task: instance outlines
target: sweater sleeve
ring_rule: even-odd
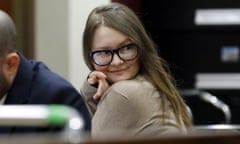
[[[98,102],[98,100],[94,100],[93,97],[94,93],[95,94],[97,90],[97,88],[94,88],[96,87],[90,85],[86,80],[80,90],[80,92],[87,106],[89,112],[91,116],[91,118],[94,114],[96,110]]]
[[[104,94],[100,101],[98,105],[97,110],[92,120],[92,136],[94,137],[105,136],[110,134],[125,135],[131,136],[136,135],[150,135],[155,134],[159,135],[172,132],[178,131],[179,127],[177,123],[174,115],[172,111],[171,106],[167,104],[168,108],[167,112],[163,112],[161,102],[165,96],[159,94],[148,82],[124,81],[115,84]]]
[[[120,93],[111,89],[110,90],[110,91],[105,94],[101,99],[97,108],[97,110],[92,120],[92,133],[93,137],[104,136],[110,134],[116,133],[118,134],[122,134],[127,130],[129,130],[128,133],[134,128],[138,120],[138,114],[136,109],[132,107],[132,105],[129,100],[128,97],[126,97]]]

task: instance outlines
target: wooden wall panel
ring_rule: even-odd
[[[0,9],[8,13],[9,15],[13,16],[12,4],[12,0],[0,0]]]

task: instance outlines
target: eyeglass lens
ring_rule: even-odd
[[[128,44],[115,49],[109,50],[102,50],[94,51],[90,53],[91,57],[95,64],[100,65],[98,66],[103,66],[108,65],[112,62],[114,54],[116,53],[119,57],[121,59],[124,61],[128,61],[132,60],[136,58],[138,54],[138,48],[136,44],[130,43],[132,44]]]

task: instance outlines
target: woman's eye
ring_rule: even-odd
[[[102,52],[97,52],[97,55],[100,56],[107,56],[111,55],[111,52],[109,51],[100,51]]]

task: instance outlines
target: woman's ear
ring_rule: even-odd
[[[8,79],[13,80],[17,72],[19,66],[20,60],[19,55],[16,53],[10,53],[8,54],[7,54],[4,60],[3,67],[3,71],[7,77]]]

